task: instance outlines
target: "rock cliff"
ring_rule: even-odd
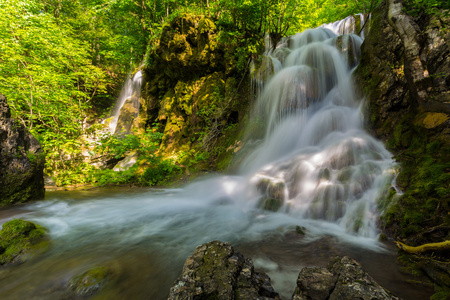
[[[403,7],[404,1],[383,0],[373,13],[369,25],[370,29],[362,46],[362,54],[360,63],[354,75],[367,101],[368,125],[375,135],[385,141],[400,166],[396,184],[404,192],[400,195],[392,188],[381,200],[379,205],[383,212],[381,225],[387,235],[413,246],[450,240],[450,65],[450,16],[444,11],[431,14],[419,12],[412,16],[408,14],[408,8]],[[445,289],[448,297],[450,277],[450,263],[448,252],[436,251],[417,256],[400,254],[400,260],[408,265],[408,269],[429,278],[437,288],[437,292]]]
[[[449,208],[450,204],[450,51],[450,17],[443,12],[431,15],[420,13],[414,17],[408,15],[402,7],[403,1],[383,0],[373,13],[369,26],[370,30],[362,46],[362,54],[360,64],[355,72],[356,78],[367,100],[367,113],[369,126],[379,138],[385,141],[401,168],[396,182],[405,194],[399,198],[392,189],[380,205],[384,211],[383,225],[387,234],[414,244],[443,241],[450,238],[448,230],[444,230],[450,222]],[[433,229],[432,235],[426,233]]]
[[[11,117],[10,109],[6,101],[6,97],[0,94],[0,194],[0,206],[3,206],[15,203],[20,203],[32,200],[42,199],[45,193],[43,176],[44,160],[43,152],[39,143],[28,131],[23,125],[17,123]]]
[[[141,101],[140,120],[141,127],[155,125],[164,134],[161,149],[166,155],[189,156],[191,151],[207,153],[208,161],[206,168],[223,168],[228,165],[229,158],[233,153],[233,145],[236,141],[241,121],[248,110],[251,98],[250,87],[247,77],[243,76],[248,70],[246,47],[254,40],[257,45],[263,45],[263,39],[257,35],[237,37],[223,29],[219,30],[214,21],[206,16],[195,16],[187,14],[175,18],[163,28],[161,37],[148,53],[146,67],[144,67],[145,84]],[[236,54],[240,51],[244,51],[241,56]],[[189,164],[181,161],[183,165]]]

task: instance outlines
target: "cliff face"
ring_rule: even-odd
[[[402,7],[403,1],[384,0],[373,13],[370,23],[370,30],[362,46],[362,54],[360,64],[355,73],[355,78],[367,100],[368,125],[378,137],[385,141],[400,166],[397,183],[404,193],[400,196],[392,189],[382,200],[379,206],[384,210],[382,222],[386,234],[412,245],[446,241],[450,239],[450,65],[450,17],[443,12],[433,15],[420,14],[414,17],[407,15]],[[448,254],[436,252],[431,256],[426,256],[422,258],[409,256],[405,261],[409,262],[416,261],[414,269],[430,278],[438,286],[448,286],[450,275],[450,265]]]
[[[140,120],[140,127],[155,125],[163,135],[161,151],[167,155],[184,156],[192,161],[207,160],[199,153],[207,153],[208,168],[222,168],[227,165],[232,154],[239,130],[240,123],[249,107],[250,96],[248,80],[242,76],[248,71],[244,52],[241,58],[235,53],[245,48],[246,38],[258,40],[262,46],[262,39],[255,36],[243,37],[241,41],[224,30],[219,30],[213,20],[203,16],[187,15],[177,17],[164,27],[160,39],[147,55],[147,67],[144,68],[145,84],[141,101]],[[188,161],[181,161],[181,165],[189,165]]]
[[[450,166],[449,162],[450,132],[450,18],[443,13],[430,16],[423,14],[413,18],[396,5],[403,3],[385,0],[377,8],[372,15],[369,32],[362,46],[362,55],[360,64],[356,71],[356,78],[367,99],[368,118],[369,125],[376,135],[385,141],[399,163],[401,168],[397,180],[398,185],[405,193],[398,201],[394,201],[395,192],[391,191],[384,202],[384,225],[387,233],[413,244],[442,241],[449,238],[448,225],[450,221],[449,209],[450,187]]]
[[[32,200],[42,199],[45,193],[43,176],[44,160],[43,152],[39,143],[28,131],[24,126],[18,124],[12,119],[9,107],[6,101],[6,97],[0,94],[0,206],[16,203],[20,203]]]

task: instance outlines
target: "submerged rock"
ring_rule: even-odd
[[[97,266],[99,267],[94,267],[86,271],[79,275],[73,277],[70,282],[70,287],[74,292],[77,296],[86,297],[92,296],[98,292],[102,289],[112,280],[114,273],[113,269],[103,266]]]
[[[246,299],[250,300],[259,299],[280,299],[278,294],[274,291],[270,283],[270,279],[266,274],[255,272],[252,260],[245,257],[239,253],[235,252],[229,243],[225,243],[218,241],[213,241],[197,247],[193,254],[186,261],[182,273],[170,290],[169,300],[182,299]]]
[[[38,254],[47,249],[48,244],[45,238],[45,229],[31,222],[18,219],[16,219],[11,221],[4,223],[0,232],[0,265],[3,265],[11,263],[18,263],[23,262],[33,256]]]
[[[42,199],[45,193],[43,172],[44,164],[44,154],[39,143],[28,131],[22,124],[18,124],[15,120],[11,118],[11,112],[4,95],[0,94],[0,206],[16,203],[21,203],[32,200]]]
[[[298,277],[296,289],[291,300],[300,300],[313,299],[318,300],[325,299],[399,299],[383,288],[366,272],[365,272],[360,264],[354,260],[348,257],[336,257],[330,263],[327,268],[303,268]]]

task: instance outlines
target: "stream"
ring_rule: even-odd
[[[166,299],[171,286],[180,273],[185,260],[198,245],[213,240],[229,241],[236,250],[253,259],[257,270],[264,271],[271,277],[274,288],[285,299],[290,299],[295,287],[299,271],[305,266],[326,266],[330,258],[336,255],[348,255],[360,262],[367,271],[383,286],[405,299],[428,299],[432,290],[408,282],[411,278],[402,273],[396,261],[396,252],[392,242],[381,243],[369,238],[359,238],[345,232],[340,227],[313,220],[300,220],[288,217],[283,213],[268,212],[234,201],[232,192],[225,197],[227,187],[239,179],[232,177],[212,177],[179,189],[158,189],[104,188],[87,191],[47,192],[46,201],[0,211],[0,224],[17,217],[42,224],[50,230],[51,246],[49,251],[21,265],[3,268],[0,272],[0,299],[65,299],[70,278],[93,267],[103,265],[112,267],[119,275],[117,282],[99,293],[97,297],[101,299]],[[296,226],[306,227],[304,236],[295,231]],[[217,181],[222,182],[223,191],[217,190]]]

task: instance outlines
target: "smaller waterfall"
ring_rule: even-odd
[[[113,119],[111,121],[109,125],[110,132],[117,134],[121,132],[130,132],[133,120],[137,117],[139,110],[139,101],[141,88],[143,79],[143,75],[141,69],[132,76],[128,76],[125,82],[117,101],[116,105],[112,114]],[[117,128],[117,124],[120,123],[120,119],[124,119],[123,122],[123,128]]]

